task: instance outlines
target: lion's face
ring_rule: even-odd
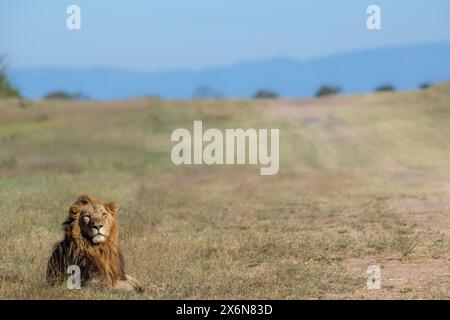
[[[80,235],[84,238],[88,240],[93,244],[98,244],[106,242],[109,240],[115,241],[117,240],[118,228],[116,217],[118,210],[118,206],[113,202],[105,204],[95,198],[87,196],[81,196],[71,207],[69,210],[69,220],[64,225],[69,226],[67,230],[70,233],[76,232],[77,229]],[[69,227],[75,223],[79,225],[75,228]]]
[[[79,219],[80,227],[82,234],[85,238],[89,239],[95,244],[105,242],[108,238],[110,231],[115,220],[113,216],[114,213],[109,211],[107,207],[102,204],[87,204],[81,213]]]

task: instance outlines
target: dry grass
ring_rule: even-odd
[[[356,97],[336,97],[312,100],[230,101],[164,101],[145,99],[99,103],[20,102],[13,100],[0,100],[0,298],[38,299],[119,298],[141,299],[190,298],[401,298],[449,298],[450,280],[450,85],[444,84],[424,91],[398,94],[388,93]],[[61,237],[60,227],[70,203],[81,193],[91,193],[107,200],[116,200],[120,203],[121,245],[125,253],[128,272],[146,284],[148,289],[144,295],[107,291],[48,288],[44,280],[45,267],[53,243]],[[258,166],[174,166],[170,160],[170,134],[176,127],[192,128],[193,120],[203,120],[204,127],[229,128],[280,128],[280,173],[275,176],[260,176]],[[371,263],[382,266],[382,290],[366,290],[366,269]]]

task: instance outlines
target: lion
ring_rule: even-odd
[[[52,254],[48,262],[46,276],[47,281],[51,286],[63,282],[67,275],[67,268],[72,265],[79,266],[81,287],[96,286],[133,291],[142,292],[143,288],[137,280],[125,273],[123,257],[118,245],[119,234],[117,216],[119,208],[115,202],[103,203],[94,197],[83,195],[78,198],[76,202],[71,205],[67,219],[62,225],[65,239],[55,244]]]

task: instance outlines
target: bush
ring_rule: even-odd
[[[395,87],[391,85],[383,85],[378,87],[374,90],[377,92],[390,92],[395,91]]]
[[[0,58],[0,98],[3,97],[7,98],[10,97],[18,97],[20,98],[21,96],[18,90],[12,86],[7,77],[7,68],[6,64],[5,59],[2,55]]]
[[[262,89],[261,88],[254,96],[254,98],[259,99],[273,99],[278,98],[278,94],[275,92],[270,90]]]
[[[84,94],[79,92],[80,93],[71,94],[64,91],[54,91],[44,96],[44,99],[49,100],[89,100],[88,96]]]
[[[432,85],[429,83],[422,83],[419,88],[423,90],[424,90],[430,87]]]
[[[326,85],[322,85],[316,93],[315,96],[318,97],[328,96],[332,95],[336,95],[340,93],[341,92],[341,88],[337,86]]]

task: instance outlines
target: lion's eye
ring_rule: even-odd
[[[107,217],[106,216],[106,212],[103,212],[102,215],[103,218]]]
[[[88,216],[84,216],[84,218],[83,219],[86,224],[88,224],[90,221],[90,217]]]

